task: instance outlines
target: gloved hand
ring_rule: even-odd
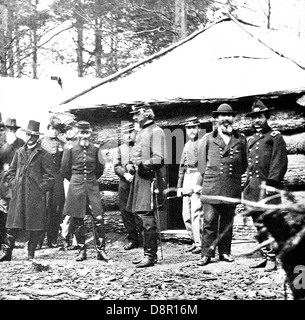
[[[195,185],[193,188],[193,192],[196,193],[200,194],[202,190],[202,187],[199,185]]]
[[[133,179],[133,175],[127,172],[125,173],[123,174],[125,175],[123,175],[125,179],[129,182],[131,182]]]
[[[178,188],[177,191],[177,197],[182,197],[183,193],[183,188]]]
[[[134,175],[136,170],[135,171],[135,166],[132,164],[127,164],[126,167],[127,172],[132,175]]]

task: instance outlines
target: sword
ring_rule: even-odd
[[[154,190],[154,193],[156,205],[156,215],[157,225],[159,232],[159,239],[160,245],[161,257],[162,261],[164,259],[163,256],[162,242],[161,237],[161,231],[160,216],[159,212],[158,199],[159,190],[158,188]]]

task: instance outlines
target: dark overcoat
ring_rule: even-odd
[[[50,204],[54,207],[58,207],[62,209],[64,205],[65,199],[64,185],[63,182],[64,179],[60,169],[61,169],[61,163],[63,152],[64,142],[57,138],[51,138],[45,135],[41,140],[41,147],[50,153],[52,157],[54,169],[54,177],[55,179],[53,188],[50,194]]]
[[[132,147],[128,145],[130,144],[126,143],[122,144],[117,148],[117,152],[114,157],[113,163],[115,172],[120,179],[119,180],[118,192],[119,200],[119,205],[120,211],[123,211],[126,207],[129,195],[131,184],[132,183],[128,181],[124,178],[124,174],[128,171],[126,169],[126,165],[130,163],[131,159],[131,155]]]
[[[153,196],[154,194],[154,190],[158,189],[160,195],[162,195],[162,190],[164,189],[165,185],[164,167],[165,153],[165,142],[164,131],[152,121],[144,125],[137,135],[134,147],[132,149],[132,156],[131,163],[135,164],[137,169],[134,178],[132,182],[126,210],[130,212],[145,212],[152,211],[156,208],[156,203]]]
[[[287,154],[286,144],[280,132],[278,131],[273,131],[269,126],[259,133],[252,135],[248,141],[248,159],[247,180],[243,193],[245,200],[256,201],[260,201],[261,187],[261,183],[264,181],[268,185],[277,188],[282,188],[282,181],[287,170],[288,161]],[[262,192],[262,198],[265,198],[265,192]]]
[[[48,152],[41,148],[39,142],[28,157],[27,152],[27,146],[20,148],[15,154],[8,171],[7,181],[12,190],[12,198],[9,205],[6,228],[16,228],[28,231],[34,231],[45,230],[47,220],[46,205],[46,193],[52,189],[54,182],[54,174],[52,161],[52,157]]]
[[[246,172],[247,164],[247,144],[246,137],[242,134],[234,130],[232,136],[227,146],[219,134],[217,129],[212,132],[205,135],[200,139],[198,150],[198,166],[199,172],[203,175],[202,192],[203,195],[220,196],[235,198],[241,198],[241,175]],[[211,200],[203,199],[203,203],[211,203],[215,204],[224,202],[221,200]]]
[[[92,213],[95,217],[103,213],[101,198],[97,179],[103,174],[105,163],[101,153],[95,145],[91,143],[86,147],[80,145],[78,141],[74,141],[64,149],[61,168],[64,178],[70,181],[69,187],[64,207],[63,214],[73,217],[80,218],[84,218],[86,214],[86,207],[88,199],[92,209]]]
[[[1,147],[0,152],[0,164],[1,168],[0,179],[0,197],[7,198],[11,198],[11,191],[8,187],[7,183],[5,181],[7,173],[7,171],[3,170],[3,166],[6,164],[10,165],[11,162],[17,150],[22,147],[25,143],[23,139],[18,138],[11,144],[6,143]]]

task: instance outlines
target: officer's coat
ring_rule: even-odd
[[[247,144],[246,137],[234,130],[231,139],[227,146],[219,134],[217,129],[202,137],[199,143],[199,158],[198,169],[203,176],[202,191],[202,195],[221,196],[236,198],[240,198],[241,194],[241,175],[246,171],[247,165]],[[205,203],[222,203],[222,200],[207,200],[206,198]]]
[[[147,212],[155,209],[155,202],[152,196],[154,187],[159,189],[159,194],[162,195],[162,189],[165,185],[161,186],[164,182],[164,176],[160,169],[164,166],[165,152],[165,139],[163,130],[153,122],[150,122],[143,126],[137,135],[132,156],[133,157],[132,162],[136,162],[133,159],[141,158],[141,162],[139,164],[132,182],[126,210],[132,212]],[[153,179],[156,179],[156,184],[152,185]]]
[[[281,188],[281,183],[287,170],[288,160],[287,155],[286,144],[280,132],[274,131],[269,127],[268,127],[259,133],[251,136],[248,141],[248,158],[247,181],[244,190],[244,199],[248,200],[257,201],[260,199],[261,185],[262,181],[265,181],[267,185],[272,186],[277,188]],[[264,193],[262,193],[262,197],[265,197]]]
[[[80,146],[78,141],[74,141],[64,149],[61,168],[63,176],[70,181],[68,192],[64,207],[63,214],[66,215],[78,218],[83,218],[86,213],[86,208],[87,200],[88,198],[92,209],[93,216],[101,215],[103,212],[99,187],[97,180],[103,173],[104,169],[104,160],[98,148],[91,143],[86,147]]]

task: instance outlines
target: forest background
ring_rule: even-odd
[[[302,39],[305,47],[305,0],[225,0],[221,1],[205,0],[0,0],[0,77],[26,77],[37,79],[56,77],[82,77],[104,78],[184,38],[196,30],[204,27],[222,17],[224,13],[229,13],[236,18],[256,25],[287,32]]]

